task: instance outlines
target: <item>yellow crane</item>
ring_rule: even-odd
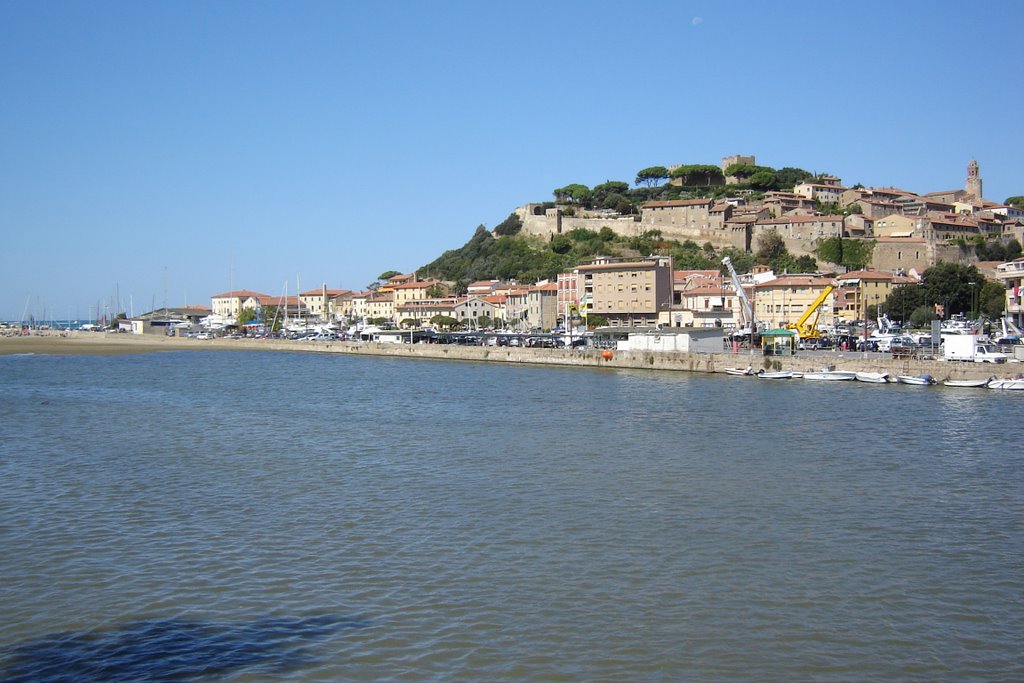
[[[796,330],[801,339],[818,339],[820,335],[817,325],[820,314],[820,309],[822,305],[835,288],[831,285],[827,285],[820,295],[816,298],[798,320],[795,324],[787,325],[787,329],[791,329]]]

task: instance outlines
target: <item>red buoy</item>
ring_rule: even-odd
[[[601,353],[602,357],[606,360],[610,360],[613,358],[613,354],[611,350],[606,350]]]

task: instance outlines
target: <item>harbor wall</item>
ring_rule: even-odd
[[[609,359],[601,349],[572,350],[512,347],[492,347],[422,344],[393,344],[338,342],[295,342],[256,340],[215,340],[213,344],[244,345],[256,349],[272,348],[281,350],[380,356],[386,357],[580,367],[689,372],[722,373],[728,367],[751,367],[756,371],[763,368],[802,371],[818,371],[825,367],[840,370],[871,372],[886,372],[892,375],[931,375],[940,382],[946,379],[977,379],[1015,374],[1019,366],[950,362],[920,359],[894,359],[856,352],[843,352],[777,357],[767,357],[747,351],[738,353],[694,353],[643,351],[611,351]]]
[[[0,353],[52,353],[57,354],[132,353],[152,351],[195,350],[243,350],[329,353],[386,357],[474,362],[497,362],[519,364],[688,372],[720,373],[730,367],[780,370],[817,371],[825,367],[841,370],[888,373],[892,375],[931,375],[940,382],[946,379],[979,379],[991,377],[1012,377],[1024,369],[1018,362],[998,365],[921,359],[894,359],[874,353],[848,352],[814,352],[792,356],[766,357],[748,350],[737,353],[693,353],[650,351],[606,351],[599,349],[566,350],[540,348],[346,342],[302,342],[282,340],[232,339],[203,340],[147,335],[111,334],[74,332],[64,336],[37,336],[0,339]]]

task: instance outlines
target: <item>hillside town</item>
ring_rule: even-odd
[[[210,333],[265,334],[281,329],[297,331],[375,328],[382,331],[433,328],[473,330],[546,331],[601,324],[611,328],[718,328],[737,331],[757,320],[758,329],[796,328],[812,318],[816,329],[835,329],[879,318],[879,307],[896,288],[918,283],[924,270],[941,263],[969,264],[1005,287],[1005,315],[1013,325],[1022,326],[1024,259],[980,262],[971,246],[990,241],[1024,243],[1024,209],[985,200],[979,164],[970,160],[963,188],[918,194],[895,188],[845,187],[838,177],[823,176],[795,185],[792,192],[766,191],[755,200],[743,190],[716,200],[703,198],[645,202],[636,216],[606,211],[581,211],[562,205],[542,209],[529,204],[517,209],[524,234],[547,238],[573,230],[610,230],[625,237],[656,230],[664,239],[687,240],[751,252],[766,234],[778,235],[791,255],[813,255],[820,240],[831,238],[871,241],[870,266],[850,272],[778,273],[763,264],[733,278],[724,269],[675,270],[671,256],[597,257],[551,279],[528,283],[493,279],[472,282],[457,292],[455,284],[411,273],[390,275],[366,291],[329,289],[326,285],[294,294],[272,295],[243,288],[214,294],[209,307],[159,309],[120,324],[137,333],[165,332],[170,328],[189,329],[201,323]],[[722,170],[756,162],[753,156],[724,157]],[[906,320],[907,311],[886,311],[891,318]],[[832,216],[820,213],[822,206],[844,210]],[[737,179],[723,176],[726,186]]]

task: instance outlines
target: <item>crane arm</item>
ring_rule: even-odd
[[[745,322],[750,323],[753,319],[753,313],[751,304],[741,284],[738,276],[733,266],[729,257],[724,257],[721,262],[726,266],[743,307],[746,318]]]
[[[796,329],[801,339],[810,338],[817,338],[819,335],[817,328],[817,322],[820,315],[820,307],[835,288],[828,284],[802,315],[791,329]],[[814,319],[812,323],[808,325],[808,320],[810,320],[813,314]]]

